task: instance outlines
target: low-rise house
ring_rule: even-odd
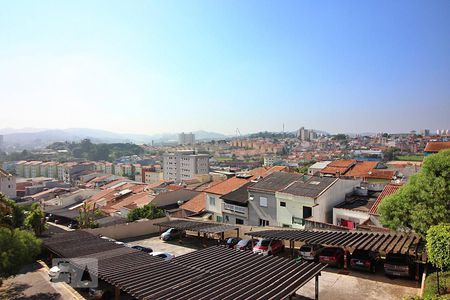
[[[427,156],[431,154],[434,154],[446,149],[450,149],[450,141],[432,141],[428,142],[424,150],[424,156]]]
[[[317,175],[317,174],[331,163],[331,161],[320,161],[315,163],[308,168],[308,175]]]
[[[304,228],[305,220],[323,223],[332,223],[333,214],[333,207],[344,200],[347,194],[353,191],[354,188],[360,185],[360,180],[341,179],[330,177],[308,176],[306,175],[299,178],[290,184],[285,188],[276,192],[277,208],[277,221],[279,226],[300,228]]]
[[[223,202],[220,197],[231,192],[248,183],[247,179],[238,178],[233,176],[232,178],[228,179],[213,186],[205,190],[206,194],[205,205],[206,210],[212,213],[213,220],[219,222],[223,222],[223,213],[222,215]]]
[[[367,222],[370,218],[370,211],[374,205],[380,193],[379,192],[371,193],[366,189],[364,190],[360,189],[364,193],[354,193],[346,197],[345,201],[339,204],[333,208],[333,224],[338,226],[342,226],[351,229],[357,228],[358,226]]]
[[[339,177],[347,172],[356,164],[356,160],[346,160],[343,159],[339,160],[333,161],[320,171],[320,174],[327,176]]]
[[[205,204],[206,194],[205,192],[201,192],[196,196],[188,201],[182,204],[180,207],[182,211],[182,217],[189,217],[198,216],[205,212]]]
[[[278,224],[277,217],[277,201],[275,195],[275,193],[282,190],[295,181],[300,179],[303,175],[296,173],[278,172],[274,172],[253,185],[248,187],[249,196],[248,209],[248,225],[257,226],[273,226]]]
[[[249,198],[248,187],[254,184],[254,182],[247,182],[247,183],[235,190],[220,197],[222,200],[222,214],[224,223],[245,225],[249,225],[248,216],[249,216],[248,209],[248,202]]]

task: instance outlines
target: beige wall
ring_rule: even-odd
[[[141,220],[130,223],[121,224],[104,227],[100,228],[92,229],[88,229],[89,232],[96,235],[101,235],[109,237],[118,240],[132,237],[136,237],[155,233],[159,233],[159,227],[154,225],[156,223],[164,222],[169,220],[167,216],[159,219],[147,220]]]

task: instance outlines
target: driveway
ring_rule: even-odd
[[[49,281],[48,270],[39,263],[35,263],[25,267],[19,275],[10,278],[4,281],[2,286],[0,288],[0,299],[3,300],[23,299],[30,300],[62,300],[83,299],[82,297],[64,283],[53,283]]]
[[[377,274],[350,273],[349,275],[341,274],[334,270],[329,271],[323,271],[319,279],[319,299],[324,300],[344,300],[355,299],[378,300],[394,300],[406,298],[406,296],[417,295],[419,291],[418,282],[407,280],[382,278]],[[315,280],[311,280],[307,284],[297,291],[298,299],[314,299],[315,285],[314,287]]]

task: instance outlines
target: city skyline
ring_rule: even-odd
[[[414,129],[450,129],[450,59],[450,39],[450,2],[446,1],[350,2],[345,3],[288,1],[276,4],[268,2],[192,2],[188,3],[146,2],[124,3],[110,1],[66,3],[47,1],[31,2],[4,2],[0,14],[0,27],[9,29],[0,32],[0,99],[3,114],[0,123],[0,128],[93,128],[122,133],[148,134],[186,132],[204,130],[233,135],[237,127],[243,133],[267,131],[295,130],[302,126],[334,133],[383,132],[408,132]]]

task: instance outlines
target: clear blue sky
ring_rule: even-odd
[[[0,13],[0,127],[29,127],[52,128],[87,127],[123,132],[150,133],[189,131],[201,129],[232,134],[237,127],[244,133],[266,130],[281,130],[283,122],[289,131],[302,126],[334,132],[395,132],[426,128],[450,128],[450,1],[391,1],[110,1],[16,1],[2,0]]]

